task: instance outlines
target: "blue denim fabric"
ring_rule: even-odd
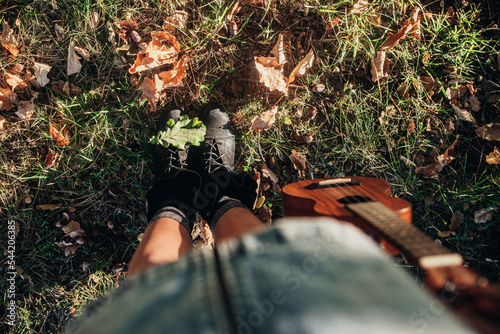
[[[216,252],[192,253],[176,262],[154,268],[137,277],[110,295],[103,306],[86,311],[75,325],[68,329],[68,333],[236,333],[241,334],[268,333],[398,333],[474,333],[456,320],[445,308],[443,304],[427,295],[409,276],[390,261],[374,242],[354,227],[328,218],[286,219],[269,230],[247,235],[219,246]]]

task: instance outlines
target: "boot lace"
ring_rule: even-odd
[[[205,170],[209,173],[212,173],[222,168],[226,169],[230,169],[229,165],[222,160],[224,154],[219,152],[217,145],[222,145],[221,141],[214,140],[210,142],[206,142],[208,149],[204,153],[203,157]]]

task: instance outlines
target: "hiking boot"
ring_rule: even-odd
[[[203,110],[201,119],[207,128],[205,138],[201,148],[202,166],[202,173],[210,174],[220,170],[233,171],[234,166],[235,148],[235,137],[230,126],[230,120],[227,114],[220,105],[213,103],[209,103]]]
[[[167,148],[159,144],[154,147],[153,155],[156,179],[163,179],[174,176],[181,170],[188,169],[188,158],[189,146],[183,150],[170,146]],[[171,106],[164,111],[163,111],[155,126],[155,135],[160,131],[165,131],[166,124],[171,118],[176,122],[180,119],[183,113],[177,106]]]

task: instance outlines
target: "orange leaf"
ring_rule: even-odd
[[[14,36],[12,35],[13,31],[7,22],[4,22],[3,27],[2,35],[0,37],[3,46],[15,57],[19,54],[18,44]]]
[[[340,18],[336,18],[328,22],[328,23],[326,27],[328,29],[333,29],[334,26],[339,25],[337,24],[341,21]]]
[[[50,168],[51,167],[53,166],[58,155],[57,152],[53,151],[49,148],[48,151],[45,161],[46,166]]]
[[[155,82],[149,78],[147,76],[143,81],[139,87],[142,89],[143,93],[143,97],[147,99],[153,111],[156,111],[156,104],[158,97],[156,86]]]
[[[163,45],[161,40],[153,40],[147,45],[146,49],[142,50],[137,56],[136,60],[132,66],[129,70],[129,73],[132,74],[156,68],[157,67],[172,63],[174,62],[177,57],[178,51],[175,47],[168,47],[165,45]]]
[[[7,73],[5,75],[6,82],[11,88],[13,92],[18,86],[21,90],[22,89],[26,88],[27,85],[23,79],[16,75]]]
[[[12,92],[9,88],[0,88],[0,110],[11,110],[16,101],[17,97],[17,94],[13,93]]]
[[[171,70],[162,72],[159,74],[160,80],[156,81],[157,89],[162,90],[169,87],[173,87],[182,85],[182,79],[186,76],[186,72],[188,68],[188,56],[184,56],[178,61],[174,61],[174,66]],[[158,85],[159,84],[162,86],[158,87]]]
[[[125,29],[137,29],[138,27],[137,23],[134,20],[128,19],[121,21],[118,25],[120,28]]]
[[[412,29],[412,25],[410,21],[411,20],[407,20],[403,23],[403,27],[398,31],[398,33],[390,35],[388,39],[383,43],[380,49],[381,51],[385,51],[390,49],[397,45],[399,42],[399,40],[404,39],[407,33]]]
[[[493,151],[487,155],[486,160],[487,163],[490,164],[500,164],[500,150],[495,146]]]
[[[52,125],[49,125],[49,129],[50,133],[52,136],[53,140],[55,140],[57,145],[61,146],[65,146],[69,144],[69,138],[66,137]]]
[[[60,204],[47,204],[43,205],[40,205],[36,206],[36,209],[43,210],[52,210],[58,208],[62,207],[61,206]]]

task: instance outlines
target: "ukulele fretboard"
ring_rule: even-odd
[[[462,257],[433,242],[429,237],[419,230],[406,222],[379,202],[364,202],[362,203],[346,204],[346,207],[361,217],[381,234],[385,238],[397,248],[406,256],[425,269],[434,267],[445,266],[461,265],[463,261]]]

